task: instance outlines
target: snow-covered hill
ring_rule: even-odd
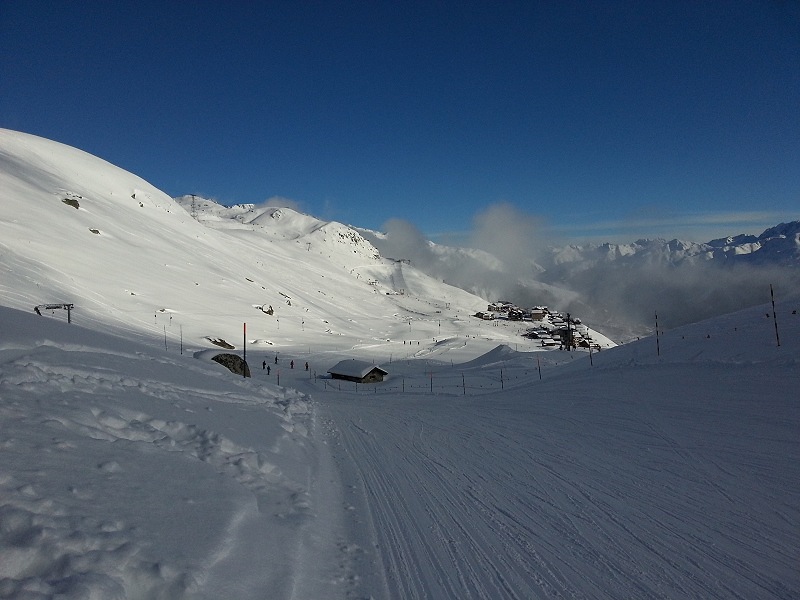
[[[326,223],[286,208],[224,207],[198,198],[195,219],[191,215],[191,196],[176,202],[138,177],[76,149],[26,134],[2,130],[0,134],[0,247],[3,276],[0,287],[4,305],[29,311],[39,304],[74,303],[74,320],[102,331],[166,338],[167,345],[208,345],[208,340],[224,340],[239,347],[244,323],[249,323],[248,336],[257,344],[267,346],[308,332],[341,347],[367,340],[385,340],[407,330],[409,321],[426,312],[415,305],[438,306],[437,320],[463,318],[485,306],[482,299],[424,276],[412,267],[384,259],[357,231],[337,223]]]
[[[786,298],[669,331],[615,348],[609,341],[600,352],[546,350],[521,335],[527,324],[472,318],[487,302],[425,273],[401,255],[381,256],[369,235],[284,208],[223,206],[198,198],[171,199],[142,180],[84,152],[30,135],[0,131],[0,598],[288,599],[403,598],[794,598],[800,596],[797,557],[800,553],[800,412],[795,398],[800,364],[800,305]],[[344,357],[379,363],[389,374],[385,382],[369,385],[332,379],[326,371]],[[207,358],[216,341],[247,355],[253,377],[237,377]],[[70,325],[61,309],[31,309],[48,303],[74,303]],[[475,254],[476,261],[492,265],[491,254]]]
[[[377,315],[395,314],[395,291],[440,300],[456,314],[478,310],[487,302],[506,298],[522,306],[546,305],[578,315],[613,338],[625,341],[652,331],[654,312],[659,312],[668,328],[764,302],[769,284],[774,284],[781,298],[800,298],[800,222],[782,224],[755,236],[739,235],[703,243],[644,239],[631,244],[571,245],[528,254],[528,245],[508,240],[503,251],[448,247],[431,243],[409,225],[395,224],[387,234],[324,221],[288,208],[247,205],[224,207],[205,198],[186,196],[173,200],[138,177],[73,148],[29,135],[3,130],[0,221],[5,264],[10,269],[0,287],[8,305],[25,309],[41,303],[73,302],[82,317],[101,326],[179,339],[176,323],[189,341],[238,338],[237,329],[263,306],[281,312],[266,322],[262,312],[253,322],[255,338],[273,343],[281,315],[285,334],[297,325],[357,338],[390,336],[393,329],[360,328]],[[30,264],[42,276],[16,280],[14,265]],[[419,290],[404,287],[409,272],[430,277]],[[402,306],[396,322],[405,319]]]

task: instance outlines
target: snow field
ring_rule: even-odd
[[[561,597],[594,598],[792,598],[800,585],[796,567],[800,510],[798,491],[800,410],[792,391],[798,384],[797,320],[790,329],[792,342],[764,356],[758,347],[740,348],[737,362],[728,362],[729,345],[708,346],[708,338],[697,336],[692,357],[703,347],[716,361],[631,363],[626,355],[631,346],[608,351],[604,367],[571,364],[565,373],[506,391],[462,398],[442,393],[381,395],[346,393],[317,395],[319,408],[340,448],[336,455],[343,473],[352,473],[367,510],[386,582],[375,582],[380,597],[495,598]],[[712,339],[726,337],[714,328]],[[677,342],[671,333],[667,347]]]
[[[206,204],[199,223],[178,204],[139,178],[77,150],[31,136],[0,129],[0,453],[0,598],[327,598],[781,598],[800,597],[797,558],[800,554],[800,418],[797,400],[800,328],[797,306],[778,302],[781,347],[777,347],[769,304],[683,328],[598,353],[547,351],[519,334],[526,325],[473,319],[486,302],[403,264],[380,257],[354,230],[284,209]],[[334,385],[324,372],[344,357],[373,361],[389,370],[389,380],[376,386]],[[243,380],[207,359],[217,351],[243,353],[245,345],[253,377]],[[60,310],[34,315],[35,304],[74,301],[72,326]]]
[[[4,460],[0,472],[0,541],[2,597],[140,597],[210,597],[231,584],[231,562],[239,573],[236,581],[245,594],[266,588],[290,590],[294,564],[260,568],[265,553],[258,551],[266,542],[289,549],[296,548],[297,531],[309,517],[308,476],[306,454],[308,402],[294,392],[235,384],[226,370],[181,355],[151,354],[150,349],[35,316],[3,309],[2,322],[15,324],[0,350],[0,415]],[[47,335],[48,341],[29,346],[19,338],[35,331]],[[278,462],[302,475],[284,474]]]

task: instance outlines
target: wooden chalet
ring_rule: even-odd
[[[388,373],[387,371],[366,361],[351,359],[347,359],[341,361],[327,371],[333,379],[339,379],[361,383],[373,383],[382,382]]]

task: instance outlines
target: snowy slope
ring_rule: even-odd
[[[395,378],[377,392],[348,390],[319,398],[319,410],[345,479],[357,482],[347,497],[357,515],[368,514],[369,534],[358,544],[379,575],[366,588],[377,597],[496,598],[793,598],[800,589],[796,560],[800,549],[800,437],[800,408],[796,402],[800,368],[800,320],[795,305],[778,305],[781,345],[777,346],[773,322],[760,307],[665,334],[660,340],[660,357],[653,338],[552,365],[535,355],[500,347],[470,362],[410,361],[394,366]]]
[[[288,597],[294,570],[280,555],[297,552],[299,534],[308,518],[307,480],[310,467],[304,421],[309,404],[292,391],[235,379],[223,367],[84,329],[0,307],[3,336],[0,346],[0,446],[3,450],[0,485],[0,597],[138,598],[223,597],[234,575],[242,597],[253,597],[257,589],[273,589],[279,597]],[[270,570],[260,568],[266,541],[284,547]]]
[[[664,335],[659,358],[652,338],[589,356],[563,352],[523,353],[464,335],[433,344],[372,346],[355,352],[364,357],[394,353],[383,362],[391,377],[381,386],[342,385],[307,373],[299,364],[325,364],[326,352],[287,351],[270,375],[256,368],[253,379],[237,379],[216,365],[29,314],[0,308],[4,334],[0,350],[0,521],[0,597],[187,598],[408,598],[629,597],[794,598],[800,590],[796,559],[800,544],[800,451],[796,394],[800,361],[800,317],[778,305],[782,346],[776,346],[772,321],[757,310]],[[470,361],[475,345],[487,353]]]
[[[242,206],[197,217],[134,176],[76,150],[30,136],[0,130],[0,550],[0,598],[480,598],[794,598],[800,596],[797,558],[800,554],[800,409],[795,397],[800,369],[800,306],[779,296],[775,315],[768,303],[596,353],[547,351],[520,335],[526,325],[507,321],[483,322],[470,315],[485,302],[401,263],[376,255],[346,228],[291,211]],[[378,386],[331,380],[325,371],[344,357],[382,364],[390,376]],[[210,338],[227,340],[240,355],[244,320],[252,378],[239,378],[207,359]],[[76,302],[71,325],[61,310],[34,315],[32,305],[52,301]]]
[[[340,336],[334,343],[341,346],[364,338],[388,338],[403,319],[386,319],[398,310],[392,295],[394,263],[381,260],[376,250],[355,231],[337,223],[324,223],[286,208],[258,210],[246,205],[206,212],[209,203],[200,200],[200,223],[181,206],[139,178],[76,149],[24,134],[4,130],[0,132],[0,248],[4,272],[0,289],[5,305],[28,311],[41,303],[74,302],[76,321],[110,332],[124,332],[143,337],[166,337],[169,344],[208,345],[207,339],[222,339],[238,347],[244,322],[250,322],[250,337],[266,345],[307,332]],[[436,297],[463,311],[476,311],[485,302],[456,288],[438,284]],[[270,306],[274,312],[268,317],[260,308]]]

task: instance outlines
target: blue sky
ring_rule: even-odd
[[[800,3],[793,0],[726,1],[552,2],[93,2],[4,0],[0,13],[0,126],[54,139],[93,153],[144,178],[172,196],[195,193],[227,203],[260,202],[277,195],[315,216],[379,230],[388,219],[404,218],[435,239],[459,239],[496,204],[565,237],[629,242],[642,237],[680,237],[701,242],[726,234],[755,233],[779,222],[800,219]]]

